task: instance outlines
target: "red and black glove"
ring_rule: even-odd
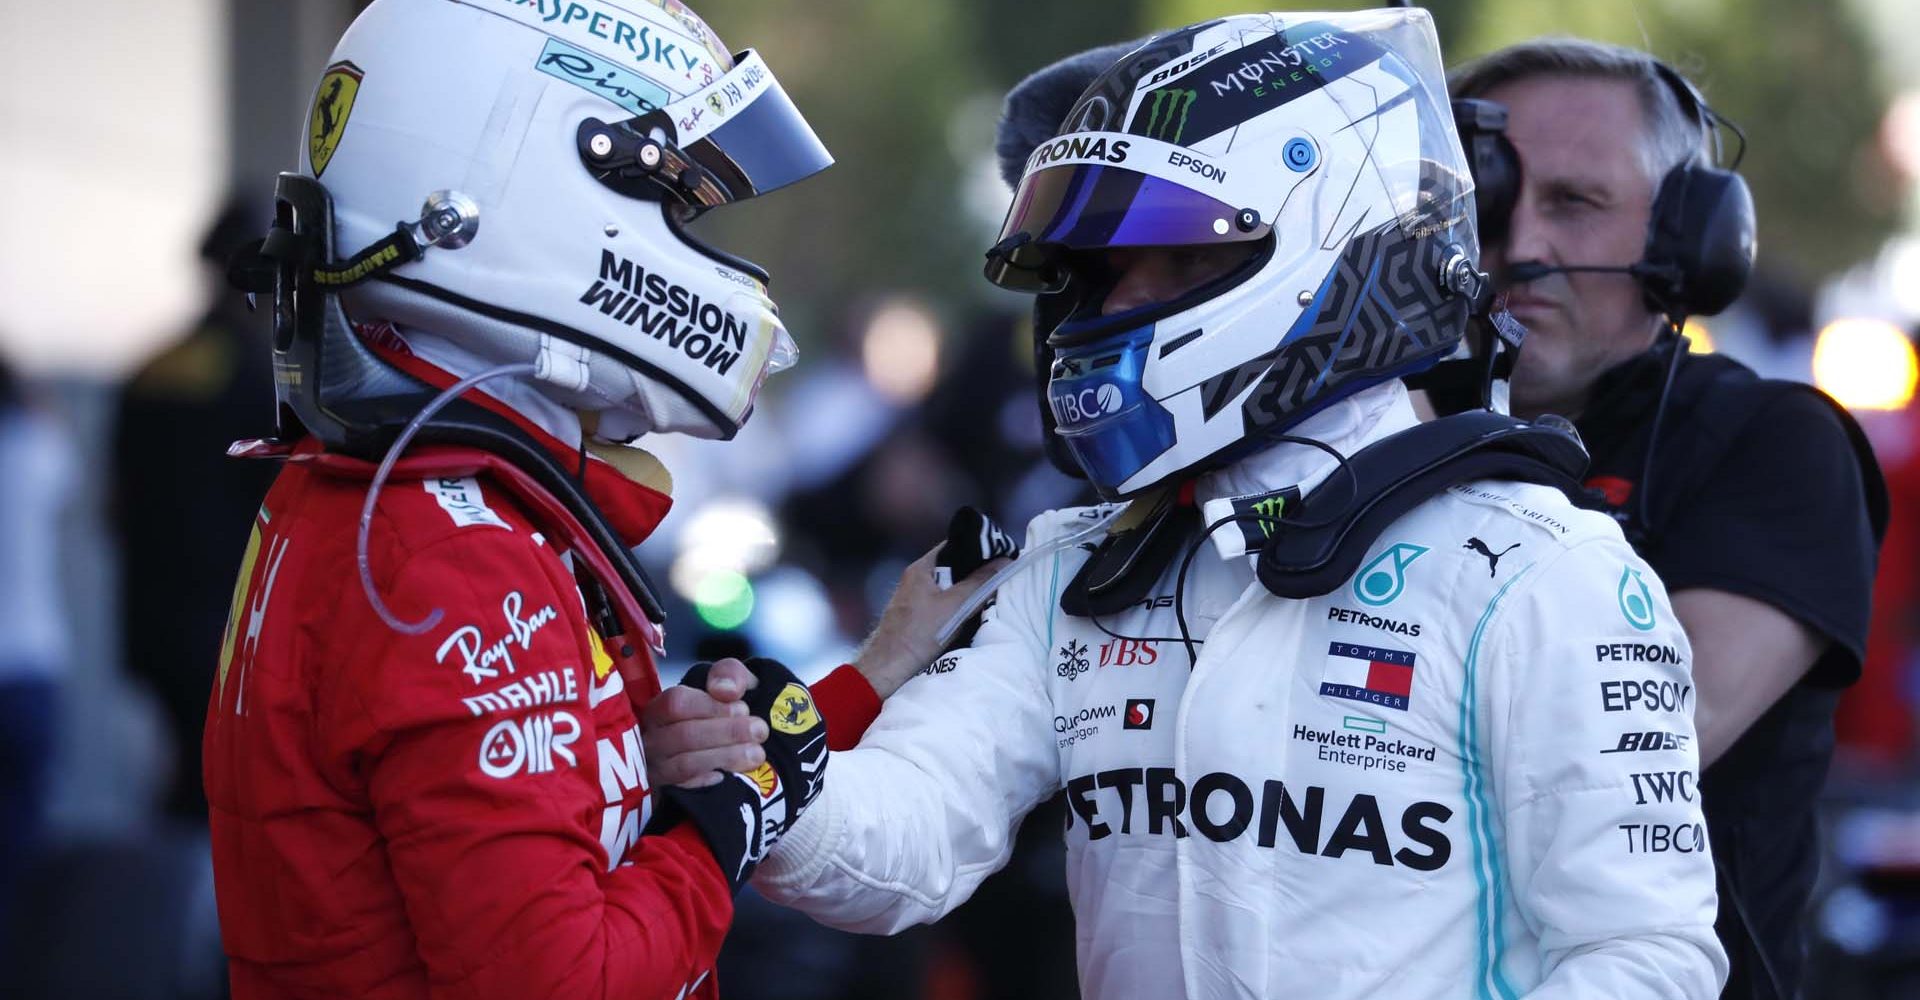
[[[737,892],[758,862],[790,828],[821,790],[829,754],[826,728],[809,689],[783,665],[768,658],[749,658],[743,662],[759,681],[743,698],[750,714],[768,723],[764,763],[749,773],[724,772],[722,781],[696,790],[670,786],[659,790],[665,805],[656,821],[668,825],[683,815],[698,828]],[[680,683],[704,690],[712,664],[703,661],[693,666]]]

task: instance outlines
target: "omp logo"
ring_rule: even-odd
[[[570,746],[581,734],[580,722],[570,712],[557,711],[550,714],[537,714],[518,720],[504,720],[494,725],[483,738],[479,755],[479,768],[488,776],[495,779],[506,779],[522,772],[536,774],[556,770],[554,758],[558,757],[571,766],[578,764]]]
[[[1147,105],[1148,119],[1143,134],[1148,137],[1171,143],[1180,143],[1192,107],[1197,95],[1196,90],[1181,88],[1163,88],[1152,93]]]

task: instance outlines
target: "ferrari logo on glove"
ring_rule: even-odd
[[[821,720],[810,694],[804,687],[796,683],[788,683],[776,697],[769,713],[769,721],[774,729],[784,734],[795,735],[807,732],[819,725]]]

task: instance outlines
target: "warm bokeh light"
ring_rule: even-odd
[[[1681,330],[1690,340],[1689,352],[1695,354],[1716,354],[1716,346],[1709,328],[1697,318],[1688,318]]]
[[[862,337],[861,352],[863,369],[867,379],[879,392],[896,403],[909,404],[921,399],[930,391],[937,377],[941,335],[937,321],[926,307],[908,300],[894,300],[883,305],[875,311]]]
[[[1813,353],[1814,383],[1849,409],[1870,410],[1899,410],[1911,403],[1920,371],[1912,341],[1894,324],[1879,319],[1842,319],[1832,322],[1819,333]]]

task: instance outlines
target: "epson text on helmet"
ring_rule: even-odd
[[[724,376],[745,352],[747,324],[722,307],[636,263],[603,248],[598,279],[578,300],[602,313],[628,326],[634,326]]]

